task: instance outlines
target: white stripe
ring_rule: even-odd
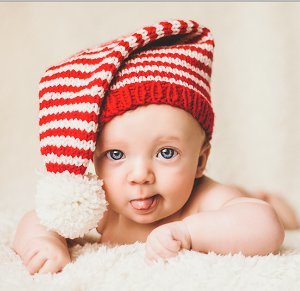
[[[41,139],[40,143],[40,147],[42,148],[48,146],[55,146],[59,147],[64,146],[69,146],[75,148],[94,151],[95,149],[95,145],[93,141],[91,140],[87,141],[85,140],[81,140],[78,138],[76,138],[68,136],[67,137],[63,136],[49,136],[42,139]]]
[[[100,51],[99,53],[90,55],[82,55],[83,52],[81,52],[78,54],[63,61],[56,66],[65,66],[70,64],[68,63],[77,60],[91,60],[100,58],[104,58],[105,57],[113,51],[111,50],[109,50],[104,52]],[[49,71],[51,71],[50,69]]]
[[[191,49],[183,49],[167,48],[165,49],[159,49],[159,51],[155,51],[154,53],[158,53],[174,54],[178,54],[189,57],[194,58],[199,61],[203,63],[207,66],[211,67],[212,63],[211,59],[204,55],[199,52],[190,50]],[[143,57],[145,55],[153,54],[153,52],[150,50],[145,50],[147,51],[143,51],[142,53]],[[203,45],[201,44],[197,45],[193,45],[196,47],[203,48]],[[211,48],[213,49],[212,45]]]
[[[165,36],[164,27],[164,26],[160,24],[157,24],[153,26],[156,28],[156,34],[158,35],[157,39],[161,38]]]
[[[90,88],[86,88],[77,92],[49,92],[44,94],[40,99],[40,103],[44,102],[45,101],[60,99],[72,99],[78,97],[80,97],[86,95],[94,96],[99,95],[102,99],[104,95],[104,88],[101,86],[94,85],[94,86],[89,89]]]
[[[91,82],[96,79],[107,80],[109,81],[112,77],[112,75],[111,71],[103,70],[99,72],[92,75],[91,77],[86,79],[76,78],[71,77],[71,78],[66,77],[62,78],[62,77],[52,80],[43,82],[40,83],[39,88],[40,90],[51,87],[60,86],[58,85],[65,86],[63,85],[68,86],[79,87],[86,86]]]
[[[201,40],[201,42],[204,42],[208,40],[212,40],[212,37],[210,33],[208,35],[203,37]],[[210,45],[211,46],[213,47],[214,46]]]
[[[190,33],[191,32],[193,27],[194,27],[194,23],[189,20],[184,22],[187,23],[188,27],[187,28],[186,33]],[[199,26],[198,28],[198,32],[197,35],[199,33],[200,34],[202,30],[202,27]],[[199,30],[200,27],[200,32]]]
[[[54,120],[40,126],[39,132],[40,134],[45,132],[50,129],[59,129],[57,128],[64,129],[76,129],[88,132],[92,132],[96,133],[97,132],[98,124],[92,121],[89,122],[81,120],[75,119],[64,119],[60,120]]]
[[[44,156],[44,160],[45,164],[50,163],[65,164],[70,165],[83,166],[87,167],[89,163],[89,160],[78,157],[64,156],[65,155],[58,156],[52,153],[50,154],[46,154],[48,155]]]
[[[147,81],[156,81],[172,83],[179,85],[181,85],[199,93],[199,94],[203,95],[200,91],[193,86],[187,83],[180,80],[175,80],[177,79],[172,78],[157,76],[151,76],[143,77],[145,76],[142,76],[138,77],[134,77],[125,79],[123,82],[119,82],[112,86],[111,89],[111,90],[115,90],[120,88],[124,86],[129,84],[142,82]],[[200,82],[202,87],[206,86],[201,80]],[[207,101],[210,103],[208,100]]]
[[[173,21],[172,22],[172,28],[171,28],[174,34],[176,34],[180,31],[179,27],[181,26],[180,22],[176,20],[175,20]]]
[[[128,42],[130,47],[132,48],[136,47],[137,43],[137,38],[135,36],[132,36],[125,38],[124,41]]]
[[[214,48],[215,47],[211,44],[205,43],[199,43],[195,44],[192,44],[198,48],[204,49],[209,52],[213,52]],[[211,38],[206,38],[209,39]],[[202,55],[201,52],[200,54]]]
[[[143,40],[144,40],[144,44],[148,43],[150,39],[148,32],[149,31],[144,30],[146,29],[142,29],[140,30],[136,33],[141,35]]]
[[[49,76],[51,76],[55,74],[73,70],[76,71],[88,73],[93,71],[96,70],[99,65],[80,64],[68,64],[65,66],[61,67],[51,70],[46,71],[46,72],[44,75],[44,77]]]
[[[127,62],[127,64],[135,64],[139,62],[143,62],[147,61],[154,62],[164,62],[168,64],[172,63],[170,64],[180,65],[187,68],[200,75],[204,78],[209,81],[210,80],[210,76],[204,71],[192,65],[184,60],[179,58],[165,57],[141,57],[139,58],[135,58]]]
[[[153,76],[154,74],[155,76],[154,70],[158,71],[161,73],[163,72],[168,73],[172,73],[181,77],[185,77],[192,80],[197,84],[202,87],[208,92],[209,90],[208,86],[203,82],[201,80],[190,74],[181,70],[176,69],[165,66],[159,66],[155,65],[151,66],[149,65],[145,65],[147,66],[139,66],[133,67],[129,69],[123,69],[122,72],[121,76],[127,77],[126,76],[126,74],[129,74],[133,72],[138,74],[140,72],[151,72]]]
[[[128,55],[128,51],[126,49],[123,45],[118,45],[120,46],[116,46],[113,50],[114,52],[117,51],[121,53],[123,57],[127,56]]]
[[[80,103],[78,104],[62,105],[47,107],[49,108],[43,108],[43,109],[39,111],[39,118],[53,114],[55,114],[77,111],[82,112],[86,112],[90,113],[93,112],[97,114],[99,114],[99,107],[97,104],[93,103]]]
[[[51,76],[55,74],[64,72],[69,71],[74,71],[78,72],[89,73],[94,71],[100,67],[105,64],[114,64],[116,67],[119,66],[119,61],[117,57],[107,57],[109,58],[105,58],[103,61],[96,65],[82,64],[67,64],[66,66],[60,67],[59,68],[47,71],[44,75],[44,77],[49,76]]]

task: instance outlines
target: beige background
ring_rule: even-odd
[[[43,167],[39,154],[38,127],[38,81],[46,68],[82,49],[94,46],[102,42],[133,31],[146,25],[170,18],[194,19],[212,30],[216,43],[212,82],[212,96],[216,114],[216,121],[212,152],[207,170],[208,175],[225,183],[235,183],[251,190],[259,188],[277,192],[293,203],[299,214],[300,210],[300,97],[300,3],[182,3],[178,2],[152,3],[121,3],[0,3],[0,66],[0,156],[0,209],[23,207],[33,208],[36,178],[36,171]]]

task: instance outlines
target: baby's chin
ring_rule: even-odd
[[[136,223],[145,225],[149,225],[153,224],[153,226],[159,226],[159,225],[173,221],[178,211],[179,210],[170,211],[164,212],[166,211],[161,211],[157,210],[152,213],[149,213],[144,215],[140,215],[135,213],[133,215],[129,215],[131,216],[130,219]]]
[[[156,224],[161,220],[165,217],[162,215],[158,215],[157,213],[153,213],[143,214],[143,215],[135,213],[131,213],[129,219],[136,223],[141,224],[145,224],[143,225],[150,224]]]
[[[146,225],[155,224],[161,219],[151,218],[153,217],[148,217],[142,216],[144,217],[135,217],[131,218],[132,221],[136,223]]]

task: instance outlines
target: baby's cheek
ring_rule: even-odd
[[[102,161],[102,159],[98,158],[94,160],[94,166],[95,172],[100,179],[103,179],[104,173],[103,169],[104,169]]]
[[[126,197],[126,193],[124,191],[125,188],[123,183],[122,182],[121,177],[114,173],[110,174],[107,174],[102,176],[103,182],[103,188],[105,192],[105,196],[108,203],[112,204],[121,203],[123,199],[127,198]]]
[[[165,174],[169,177],[167,177],[163,180],[167,181],[171,188],[178,191],[179,190],[185,192],[190,192],[194,183],[195,178],[193,173],[190,168],[185,167],[181,167],[183,168],[175,169]]]
[[[182,173],[181,178],[177,180],[174,184],[174,188],[175,186],[177,190],[177,192],[179,192],[183,200],[187,201],[192,191],[194,184],[195,179],[194,179],[193,175],[188,173],[189,172],[184,172],[186,173]]]
[[[164,190],[162,191],[169,202],[170,204],[178,210],[186,203],[190,196],[193,186],[193,179],[184,179],[183,174],[178,177],[174,176],[173,176],[169,178],[168,182],[163,185],[159,188]]]

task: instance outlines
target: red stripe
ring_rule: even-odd
[[[92,59],[88,59],[86,58],[80,59],[68,60],[65,62],[58,65],[53,66],[46,70],[46,72],[54,70],[59,68],[64,67],[68,65],[77,64],[93,65],[97,64],[103,60],[106,56],[104,57]]]
[[[70,105],[75,104],[87,103],[92,104],[99,104],[99,107],[101,104],[103,99],[98,96],[97,96],[83,95],[85,96],[81,96],[70,99],[61,99],[63,98],[50,100],[45,100],[40,103],[39,108],[40,110],[54,106]]]
[[[201,35],[202,37],[203,38],[209,35],[210,34],[210,30],[208,28],[204,27],[203,27]]]
[[[131,63],[126,66],[126,69],[129,69],[134,68],[138,66],[146,67],[148,65],[152,66],[156,65],[158,66],[169,67],[173,69],[178,69],[179,71],[186,72],[198,79],[202,80],[209,88],[210,84],[204,77],[203,77],[197,73],[190,69],[184,66],[167,62],[159,61],[143,61],[141,62]],[[206,72],[207,67],[204,65],[204,69],[200,67],[193,64],[196,68],[201,70],[201,69],[208,74],[208,78],[209,77],[211,76]],[[122,81],[128,74],[125,71],[123,71],[122,77]],[[162,72],[161,75],[168,75],[168,73],[166,73]],[[119,82],[119,78],[118,81],[116,82]]]
[[[53,114],[48,115],[41,118],[40,117],[39,124],[40,126],[49,122],[53,121],[57,121],[65,119],[76,119],[90,122],[91,121],[97,122],[98,118],[97,114],[93,112],[89,113],[85,112],[73,111],[72,112],[68,112]]]
[[[185,21],[182,20],[178,20],[178,21],[180,24],[180,33],[186,33],[188,25]]]
[[[55,146],[46,146],[41,148],[41,153],[44,157],[45,156],[52,153],[58,156],[65,155],[65,156],[76,157],[80,157],[84,159],[91,159],[93,153],[90,149],[88,150],[87,150],[76,148],[69,146],[63,146],[59,147]]]
[[[41,84],[44,82],[49,81],[60,78],[74,78],[85,79],[90,78],[93,74],[93,72],[89,72],[89,73],[86,72],[76,71],[72,69],[65,71],[56,73],[50,76],[43,76],[45,77],[41,78],[40,83]]]
[[[84,89],[88,89],[92,87],[94,85],[102,86],[105,92],[109,84],[107,80],[101,80],[101,83],[100,81],[96,79],[85,86],[76,87],[72,86],[61,85],[44,88],[39,92],[39,97],[42,98],[44,94],[49,93],[76,93],[81,91]]]
[[[172,34],[173,33],[172,28],[172,24],[169,22],[160,22],[160,23],[163,27],[164,34],[167,36]]]
[[[84,166],[79,166],[64,164],[50,163],[46,163],[46,168],[48,172],[55,173],[62,173],[66,171],[67,171],[70,173],[76,174],[78,175],[82,175],[85,173],[86,169],[86,167]]]
[[[181,50],[185,51],[189,50],[190,52],[195,52],[203,55],[209,57],[207,58],[212,59],[213,55],[213,52],[211,51],[205,50],[207,49],[200,47],[196,47],[195,45],[191,45],[186,44],[182,45],[176,45],[176,47],[172,49],[183,49]],[[149,53],[149,51],[143,51],[140,53],[139,54],[140,57],[145,56],[145,57],[149,55],[158,55],[163,54],[166,56],[170,56],[168,57],[175,55],[178,57],[186,57],[188,56],[178,53],[172,53],[168,52],[167,54],[162,51],[164,50],[168,50],[168,47],[164,47],[166,48],[159,48],[154,50],[153,53]]]
[[[152,26],[147,26],[149,27],[144,27],[144,30],[146,30],[148,34],[148,36],[150,40],[150,42],[157,39],[158,37],[157,33],[156,32],[156,28]]]
[[[92,140],[95,141],[96,139],[96,133],[92,132],[89,132],[77,129],[65,128],[57,128],[53,129],[49,129],[44,132],[40,134],[40,140],[50,136],[62,136],[66,137],[69,136],[80,139],[81,140],[88,141]]]
[[[136,37],[137,41],[135,42],[137,42],[139,46],[143,46],[144,42],[143,36],[142,35],[138,33],[134,33],[133,36]]]
[[[77,71],[73,69],[72,68],[62,72],[58,72],[54,74],[49,76],[45,76],[41,78],[40,82],[41,84],[44,82],[54,80],[58,78],[73,78],[86,79],[91,77],[95,73],[103,70],[104,71],[108,71],[110,72],[114,67],[115,69],[115,65],[111,63],[105,63],[101,65],[99,63],[99,67],[95,69],[95,70],[88,73],[86,72]]]
[[[69,65],[76,64],[93,65],[98,64],[105,59],[110,57],[114,57],[118,58],[119,61],[122,61],[123,59],[121,52],[117,51],[112,51],[112,52],[105,56],[106,57],[101,57],[93,59],[88,59],[84,58],[82,59],[78,59],[70,60],[58,65],[50,67],[46,72],[53,70]]]
[[[192,29],[193,27],[193,31],[194,31],[198,30],[199,26],[200,25],[196,22],[192,20],[190,22],[194,23],[193,24]]]

